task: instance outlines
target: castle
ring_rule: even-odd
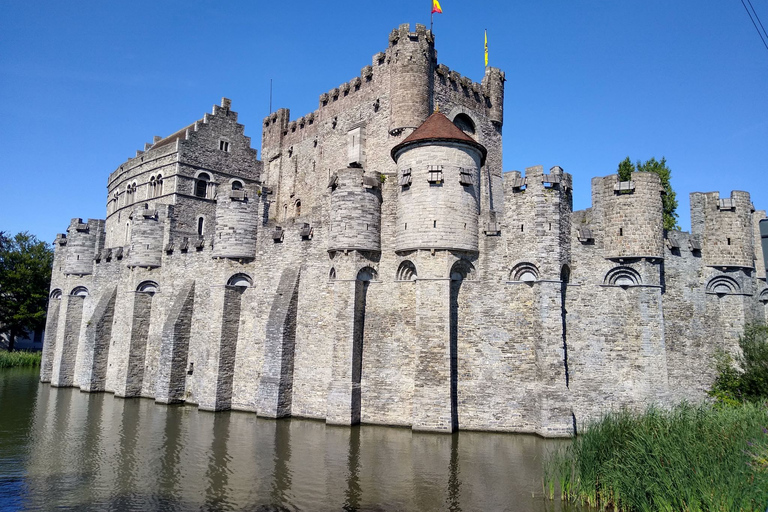
[[[161,403],[185,402],[210,411],[236,409],[272,418],[291,416],[320,419],[330,424],[376,423],[445,432],[465,429],[539,433],[544,436],[570,436],[576,426],[611,408],[702,398],[713,379],[712,357],[716,349],[734,350],[745,322],[767,320],[768,290],[759,224],[766,211],[756,211],[747,192],[691,194],[691,233],[662,230],[662,187],[655,173],[636,173],[625,183],[616,174],[592,179],[592,208],[572,212],[572,177],[558,166],[502,173],[504,73],[490,66],[479,84],[437,63],[433,34],[422,25],[402,25],[390,34],[388,47],[353,79],[320,96],[316,111],[292,120],[286,108],[263,119],[260,161],[227,98],[197,121],[166,137],[157,137],[109,175],[106,220],[74,220],[57,239],[40,381],[123,397],[147,397]]]

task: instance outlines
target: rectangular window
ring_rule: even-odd
[[[222,140],[220,140],[220,150],[227,152],[229,152],[229,142]]]
[[[460,184],[465,186],[469,186],[473,185],[473,173],[471,169],[459,168],[460,173],[459,178]]]
[[[408,169],[404,169],[400,171],[400,175],[398,184],[401,186],[410,186],[412,181],[411,170],[409,167]]]
[[[438,184],[442,183],[443,179],[443,170],[442,166],[429,166],[428,173],[428,179],[429,183]]]

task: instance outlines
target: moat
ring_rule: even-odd
[[[189,406],[160,406],[147,399],[118,399],[109,394],[91,394],[39,383],[37,370],[0,370],[0,510],[47,510],[55,508],[86,510],[297,510],[424,511],[435,510],[552,511],[560,508],[543,497],[541,480],[543,455],[563,441],[524,435],[465,432],[450,435],[413,433],[410,429],[373,426],[333,427],[317,420],[264,420],[253,414],[232,412],[208,413]]]

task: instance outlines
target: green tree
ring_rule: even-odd
[[[659,176],[664,192],[662,199],[663,205],[663,228],[667,230],[679,229],[677,222],[678,217],[676,210],[678,203],[676,199],[676,194],[672,188],[671,183],[671,171],[668,166],[664,157],[658,162],[654,157],[644,162],[638,160],[636,164],[633,164],[628,156],[618,166],[618,174],[621,181],[630,181],[632,172],[653,172]]]
[[[9,341],[8,349],[13,350],[16,337],[26,335],[45,326],[46,309],[53,259],[53,251],[48,245],[27,232],[22,232],[11,238],[0,231],[0,332],[7,334]]]
[[[631,181],[631,174],[636,171],[634,164],[633,165],[630,159],[628,155],[618,166],[618,174],[621,181]]]
[[[763,401],[768,399],[768,325],[759,324],[745,326],[744,334],[739,338],[740,353],[734,357],[723,351],[717,352],[715,360],[718,374],[709,394],[724,403],[735,403],[739,401]]]

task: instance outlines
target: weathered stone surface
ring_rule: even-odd
[[[527,432],[560,437],[608,409],[703,398],[714,377],[710,359],[718,348],[733,351],[745,322],[768,319],[768,293],[757,225],[766,212],[753,209],[747,192],[691,194],[692,233],[662,231],[661,186],[655,174],[634,174],[630,185],[614,175],[592,179],[592,208],[572,212],[572,177],[558,166],[501,173],[504,73],[489,67],[479,85],[436,62],[433,34],[424,27],[403,25],[390,34],[388,47],[355,77],[321,96],[316,110],[296,119],[284,108],[263,119],[260,161],[227,99],[200,120],[148,145],[108,176],[107,220],[72,220],[66,234],[57,238],[40,381],[130,397],[148,397],[162,403],[184,402],[211,411],[233,408],[275,418],[289,415],[320,419],[336,424],[377,423],[441,432],[463,429]],[[467,135],[405,141],[437,108]]]

